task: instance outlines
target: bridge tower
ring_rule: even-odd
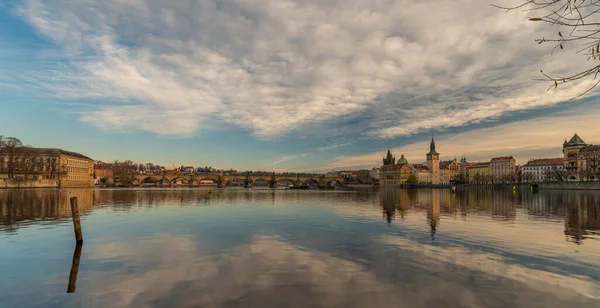
[[[276,179],[275,172],[273,172],[271,178],[269,182],[269,187],[272,188],[276,188],[276,182],[277,184]]]
[[[247,188],[251,188],[252,186],[252,182],[250,178],[250,172],[247,172],[247,173],[244,183],[244,187]]]

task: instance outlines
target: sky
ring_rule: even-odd
[[[554,35],[559,29],[527,20],[529,12],[505,12],[489,4],[513,5],[519,1],[443,0],[418,1],[406,0],[168,0],[25,0],[0,2],[0,135],[14,136],[31,146],[64,148],[103,161],[128,159],[170,166],[189,165],[243,170],[318,171],[377,167],[389,147],[397,158],[403,153],[411,163],[422,163],[433,133],[443,160],[466,155],[470,161],[484,161],[496,156],[513,155],[519,164],[535,157],[560,157],[563,140],[577,133],[588,143],[600,142],[600,103],[594,91],[579,99],[571,100],[594,84],[592,78],[548,90],[549,83],[532,80],[540,77],[540,70],[559,76],[591,65],[584,56],[575,54],[576,44],[552,52],[552,46],[533,42],[535,38]]]

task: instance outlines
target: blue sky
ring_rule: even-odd
[[[540,69],[558,74],[586,67],[585,58],[572,55],[575,47],[550,55],[550,46],[534,44],[533,39],[556,31],[527,21],[523,12],[504,13],[480,1],[392,1],[340,0],[324,1],[229,0],[187,1],[115,0],[99,3],[89,0],[28,0],[0,4],[0,135],[19,137],[26,144],[43,147],[59,147],[83,153],[98,160],[130,159],[139,162],[259,170],[317,171],[376,166],[389,146],[398,157],[403,152],[411,162],[422,162],[432,131],[438,141],[438,150],[445,159],[466,154],[472,161],[485,160],[496,155],[513,155],[522,163],[532,157],[560,155],[561,142],[577,131],[588,143],[598,141],[600,103],[593,93],[577,101],[568,100],[588,88],[592,79],[546,91],[548,84],[533,81]]]

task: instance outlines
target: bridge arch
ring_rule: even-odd
[[[343,180],[337,179],[327,179],[326,182],[326,186],[331,187],[331,186],[336,187],[343,187],[344,185],[344,184]]]
[[[171,186],[188,186],[189,184],[189,179],[182,177],[176,177],[169,181]]]
[[[311,179],[306,179],[302,182],[302,186],[320,187],[321,186],[318,180],[313,178],[309,178]]]
[[[268,179],[260,177],[261,178],[256,178],[252,179],[252,178],[250,179],[253,186],[256,185],[260,186],[264,186],[268,187],[270,184],[270,179]]]
[[[240,177],[231,177],[233,178],[228,178],[226,181],[226,185],[229,186],[244,186],[244,183],[245,179]]]
[[[281,186],[288,187],[293,186],[295,185],[295,181],[291,179],[287,178],[284,178],[280,179],[276,179],[276,186]]]
[[[147,177],[139,181],[139,185],[144,186],[151,186],[158,185],[160,181],[161,180],[154,178],[156,177]]]
[[[202,186],[213,186],[218,184],[218,180],[213,178],[202,178],[194,180],[197,181],[197,185]]]

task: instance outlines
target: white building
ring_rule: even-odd
[[[562,158],[544,158],[542,159],[532,159],[526,164],[521,167],[522,178],[524,182],[537,182],[554,181],[564,173],[564,177],[566,177],[566,174]]]
[[[379,177],[380,169],[375,167],[373,168],[369,171],[369,177],[373,179],[379,179]]]

